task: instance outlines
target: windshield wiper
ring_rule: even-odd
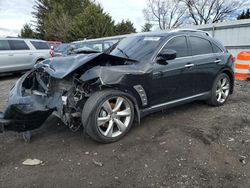
[[[117,48],[119,51],[129,59],[131,58],[122,50],[123,49],[118,48]]]

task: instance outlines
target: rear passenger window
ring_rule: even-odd
[[[213,49],[214,54],[215,53],[219,53],[223,52],[216,44],[212,43]]]
[[[188,56],[188,52],[187,41],[185,36],[179,36],[181,37],[176,37],[172,39],[168,42],[164,48],[164,49],[168,49],[175,50],[177,53],[177,58],[182,57]]]
[[[12,50],[30,50],[27,44],[22,40],[9,40],[10,45]]]
[[[6,40],[0,40],[0,50],[11,50],[10,47],[9,42]]]
[[[197,55],[208,54],[213,53],[213,49],[211,44],[208,40],[198,37],[190,37],[190,42],[192,50],[192,55]]]
[[[46,42],[36,41],[30,41],[33,46],[38,50],[39,50],[42,49],[40,50],[45,49],[50,49],[47,43]]]

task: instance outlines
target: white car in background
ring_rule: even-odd
[[[51,57],[51,51],[46,41],[34,39],[11,38],[0,38],[0,73],[17,72],[31,69],[37,63]]]

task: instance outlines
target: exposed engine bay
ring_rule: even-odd
[[[91,92],[90,86],[77,78],[80,75],[74,75],[73,77],[62,79],[53,78],[45,72],[37,71],[31,73],[25,80],[23,84],[22,91],[23,96],[27,96],[32,95],[38,96],[49,99],[53,95],[54,100],[49,103],[47,107],[55,109],[55,114],[60,117],[63,122],[73,131],[77,131],[81,126],[81,111],[85,102],[87,98]]]

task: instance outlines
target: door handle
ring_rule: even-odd
[[[186,63],[185,68],[189,68],[194,67],[194,64],[187,64]]]
[[[14,54],[8,54],[8,56],[14,56]]]
[[[218,64],[222,61],[220,59],[216,59],[214,62],[214,63]]]
[[[33,55],[33,53],[29,53],[29,55]]]

